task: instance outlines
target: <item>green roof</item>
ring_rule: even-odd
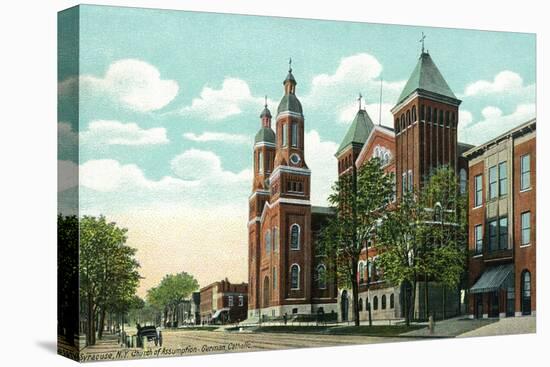
[[[457,99],[445,80],[437,67],[428,53],[422,53],[414,70],[408,80],[398,100],[398,105],[416,90],[421,90],[430,92],[454,99]]]
[[[266,127],[262,127],[258,132],[255,137],[255,143],[262,142],[276,143],[275,135],[274,131],[270,128]]]
[[[365,110],[360,109],[357,113],[341,144],[336,153],[336,156],[349,146],[353,144],[364,144],[372,131],[374,129],[374,125],[368,114]]]
[[[277,111],[279,113],[289,111],[301,114],[303,114],[302,110],[302,106],[300,102],[297,97],[293,94],[285,94],[282,98],[279,104]]]

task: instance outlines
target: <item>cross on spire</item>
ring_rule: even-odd
[[[292,65],[291,67],[292,62],[292,58],[289,58],[289,63],[288,61],[289,65],[289,72],[292,72]]]
[[[361,102],[363,97],[361,93],[359,93],[359,95],[357,99],[359,105],[359,109],[360,111],[362,106],[360,105],[362,104]]]
[[[267,95],[265,95],[265,102],[264,107],[268,108],[267,107]]]
[[[426,36],[423,31],[422,34],[422,36],[420,40],[418,41],[421,42],[422,46],[422,54],[424,54],[425,48],[425,40]]]

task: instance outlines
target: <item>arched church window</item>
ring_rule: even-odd
[[[300,284],[300,270],[299,265],[295,264],[292,264],[290,270],[291,289],[299,289]]]
[[[437,108],[434,108],[433,111],[433,120],[432,118],[433,123],[437,124],[438,111]]]
[[[445,112],[441,111],[439,113],[439,124],[442,125],[444,124],[444,113]]]
[[[406,114],[407,126],[411,125],[411,115],[410,110],[407,110]]]
[[[274,227],[273,230],[273,248],[274,252],[278,252],[279,250],[280,241],[279,236],[279,231],[277,227]]]
[[[300,248],[300,226],[296,223],[291,225],[290,230],[290,249],[293,250],[299,250]]]
[[[384,310],[386,309],[386,295],[382,295],[381,300],[381,309]]]
[[[359,282],[362,283],[363,283],[365,279],[364,280],[365,270],[365,266],[363,262],[361,260],[359,263],[359,267],[358,271],[359,275]]]
[[[390,309],[393,309],[395,306],[394,296],[393,292],[390,296]]]
[[[425,105],[422,104],[420,108],[420,120],[425,120]]]
[[[428,106],[427,109],[427,121],[432,122],[432,110],[430,106]]]
[[[263,158],[263,153],[261,150],[258,154],[258,168],[259,172],[263,172],[264,171]]]
[[[298,126],[295,122],[291,124],[291,130],[292,128],[291,135],[292,147],[297,147],[298,145]]]
[[[326,268],[324,264],[320,264],[317,268],[317,273],[318,289],[326,289]]]
[[[282,124],[282,146],[287,146],[288,137],[288,133],[287,126],[286,124]]]
[[[416,106],[413,106],[412,109],[412,120],[414,123],[417,119],[417,117]]]
[[[467,184],[467,177],[466,170],[463,168],[461,168],[459,172],[460,189],[460,193],[463,194],[467,193],[466,192]]]
[[[265,235],[265,250],[266,254],[269,254],[271,251],[271,232],[272,231],[268,230]]]
[[[373,301],[373,310],[377,310],[378,308],[378,297],[376,296],[374,296]]]

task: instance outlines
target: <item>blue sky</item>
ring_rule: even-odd
[[[253,136],[260,126],[259,117],[266,94],[273,113],[282,94],[282,83],[291,57],[299,97],[304,107],[306,134],[306,161],[312,170],[312,201],[322,205],[336,174],[336,162],[332,157],[356,111],[358,92],[366,97],[367,110],[373,120],[378,122],[379,79],[383,79],[382,123],[391,124],[390,110],[419,58],[421,31],[426,34],[426,47],[453,91],[461,99],[459,140],[478,144],[535,116],[535,35],[527,34],[248,16],[113,7],[83,6],[80,11],[80,73],[61,66],[58,75],[61,105],[72,103],[68,93],[76,80],[80,78],[80,109],[79,120],[61,112],[59,118],[59,136],[63,146],[59,153],[60,167],[80,167],[80,210],[82,214],[106,214],[129,228],[129,242],[140,249],[146,278],[143,290],[161,278],[161,272],[195,270],[201,284],[226,276],[246,281],[246,204],[251,185],[251,156]],[[199,258],[221,244],[242,259],[237,261],[228,256],[204,269],[196,265]],[[75,183],[67,182],[60,198],[75,190]],[[78,163],[74,153],[78,134],[80,138]],[[220,230],[207,235],[219,223]]]

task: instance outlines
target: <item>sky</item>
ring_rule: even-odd
[[[463,101],[459,113],[459,141],[478,145],[535,116],[536,44],[535,34],[481,31],[192,12],[94,6],[80,6],[80,28],[69,22],[60,23],[60,55],[66,55],[72,38],[79,37],[78,69],[73,62],[61,62],[58,68],[59,208],[62,213],[74,213],[78,199],[78,215],[103,215],[128,229],[128,245],[138,248],[137,257],[141,265],[140,296],[157,284],[165,274],[186,271],[194,275],[202,286],[226,277],[233,282],[247,281],[247,204],[252,185],[252,155],[254,135],[259,128],[265,95],[273,114],[283,93],[282,82],[287,73],[289,57],[297,83],[296,93],[303,105],[305,120],[305,160],[312,171],[312,204],[324,206],[337,172],[334,154],[357,110],[357,97],[360,92],[372,121],[391,126],[391,109],[420,57],[422,31],[426,35],[425,46],[456,96]],[[66,21],[72,14],[66,13],[60,16]]]

